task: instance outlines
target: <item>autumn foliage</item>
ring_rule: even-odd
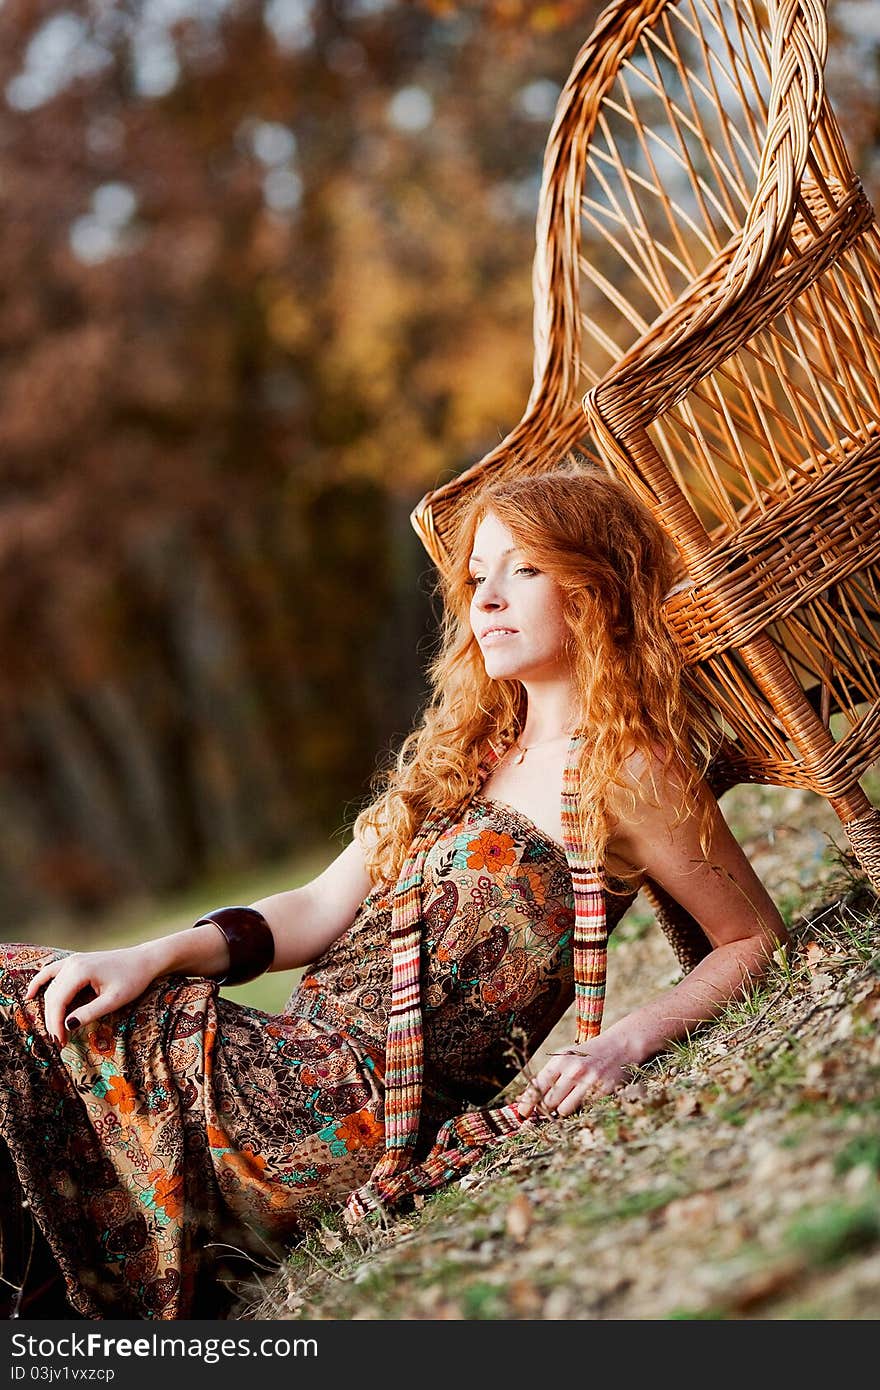
[[[375,762],[406,730],[422,695],[421,672],[431,638],[430,566],[409,526],[408,512],[425,490],[483,455],[518,419],[531,382],[531,253],[541,158],[557,92],[599,8],[594,3],[387,3],[382,0],[226,0],[173,7],[179,19],[162,21],[159,7],[7,0],[0,10],[1,180],[4,214],[0,253],[0,567],[3,661],[0,667],[0,881],[10,938],[26,918],[61,909],[87,914],[126,895],[180,888],[213,866],[255,862],[334,832],[362,797]],[[880,183],[876,50],[850,12],[831,59],[839,114],[866,182]]]

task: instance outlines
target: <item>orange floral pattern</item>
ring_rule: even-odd
[[[104,1094],[105,1103],[114,1107],[123,1115],[130,1115],[135,1111],[138,1101],[133,1087],[122,1075],[110,1075]]]
[[[348,1151],[352,1152],[365,1147],[372,1147],[378,1144],[384,1133],[384,1128],[368,1110],[364,1109],[352,1114],[336,1128],[336,1137],[344,1143]]]
[[[182,1174],[169,1174],[160,1169],[148,1175],[148,1180],[153,1181],[152,1205],[163,1211],[167,1218],[178,1218],[181,1214],[184,1185]]]
[[[477,839],[470,841],[467,847],[469,851],[467,866],[473,869],[485,869],[496,874],[516,863],[516,854],[514,841],[510,835],[489,830],[481,833]]]
[[[74,1312],[88,1318],[179,1319],[227,1316],[241,1265],[226,1279],[223,1252],[234,1246],[260,1261],[300,1232],[303,1208],[311,1214],[316,1201],[341,1201],[368,1179],[384,1143],[384,1070],[391,983],[391,891],[381,884],[362,902],[349,929],[314,963],[280,1014],[272,1015],[224,998],[210,979],[181,976],[159,977],[133,1004],[79,1030],[60,1051],[46,1030],[41,997],[24,999],[33,972],[65,952],[29,944],[0,944],[0,1157],[13,1199],[0,1210],[32,1213]],[[571,935],[575,900],[563,851],[512,808],[474,798],[457,826],[439,837],[426,860],[422,979],[425,1067],[419,1146],[426,1153],[443,1121],[493,1097],[517,1068],[508,1044],[515,1031],[533,1048],[573,1000]],[[608,898],[610,924],[626,902]]]
[[[525,900],[537,906],[542,906],[546,901],[546,888],[544,876],[531,866],[520,865],[513,885],[515,890],[521,890]]]

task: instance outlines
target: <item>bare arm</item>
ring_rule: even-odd
[[[221,931],[209,923],[129,947],[85,953],[64,952],[33,973],[24,997],[30,1002],[42,991],[45,1025],[60,1048],[82,1024],[91,1023],[140,996],[155,978],[168,972],[221,977],[229,967],[229,950]],[[372,885],[365,866],[364,845],[371,842],[354,840],[315,880],[299,888],[269,896],[254,904],[266,917],[275,940],[274,970],[289,969],[312,961],[349,926]]]
[[[353,839],[322,873],[305,885],[268,896],[251,904],[265,916],[275,938],[275,956],[271,971],[285,970],[311,963],[348,928],[361,904],[373,886],[365,865],[365,847],[375,841],[375,833],[363,841]],[[142,949],[150,954],[157,974],[172,972],[212,975],[222,975],[228,964],[228,951],[224,938],[217,928],[207,924],[144,943]]]
[[[712,848],[707,862],[699,842],[699,808],[677,823],[677,808],[682,805],[681,785],[675,773],[661,773],[658,761],[649,766],[643,759],[633,759],[629,769],[630,784],[639,801],[635,817],[621,817],[609,846],[609,858],[644,871],[701,924],[714,948],[679,984],[626,1015],[590,1042],[550,1059],[518,1105],[521,1114],[529,1114],[542,1094],[545,1105],[563,1115],[571,1114],[590,1095],[611,1093],[628,1079],[629,1071],[722,1010],[727,1003],[764,972],[775,949],[788,941],[787,931],[769,895],[727,825],[710,790],[703,784],[699,795],[711,808]]]

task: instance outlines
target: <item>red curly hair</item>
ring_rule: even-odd
[[[580,811],[584,838],[595,863],[601,866],[616,815],[611,812],[611,787],[624,787],[624,766],[635,751],[677,768],[683,788],[682,814],[696,806],[699,781],[708,766],[717,731],[689,687],[676,646],[662,616],[663,599],[680,575],[677,557],[667,537],[646,507],[620,482],[596,468],[571,459],[550,471],[485,483],[462,509],[450,545],[450,563],[436,583],[443,603],[441,642],[428,670],[431,693],[417,727],[405,738],[393,765],[377,774],[374,800],[355,818],[354,833],[372,828],[379,836],[366,857],[371,879],[392,882],[399,873],[415,830],[428,811],[462,807],[478,788],[478,766],[487,738],[511,742],[524,726],[527,696],[519,680],[488,677],[470,621],[471,589],[467,566],[479,520],[490,512],[506,527],[531,564],[551,576],[562,589],[576,729],[585,735],[580,764]],[[700,819],[702,849],[708,854],[710,805],[704,805]],[[628,782],[621,800],[634,813],[637,799]]]

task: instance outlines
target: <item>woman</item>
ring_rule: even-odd
[[[568,1116],[592,1096],[611,1093],[644,1061],[716,1013],[764,968],[785,934],[779,914],[727,828],[701,776],[711,732],[687,698],[674,648],[661,619],[661,603],[675,576],[667,542],[648,512],[619,484],[598,471],[575,466],[486,486],[463,513],[442,587],[444,617],[441,647],[431,669],[432,698],[372,804],[357,817],[352,842],[314,882],[241,908],[217,909],[188,930],[122,950],[80,954],[22,945],[3,948],[0,987],[5,1082],[0,1127],[46,1256],[63,1272],[69,1309],[88,1317],[218,1317],[222,1304],[207,1251],[225,1242],[255,1250],[294,1235],[310,1205],[344,1198],[352,1221],[373,1205],[436,1186],[474,1162],[489,1143],[544,1115]],[[600,1033],[606,937],[645,876],[663,887],[698,921],[713,948],[683,981]],[[515,1104],[485,1106],[516,1074],[514,1042],[531,1053],[575,998],[579,1042],[547,1062]],[[219,997],[216,983],[311,963],[281,1015],[269,1015]]]

